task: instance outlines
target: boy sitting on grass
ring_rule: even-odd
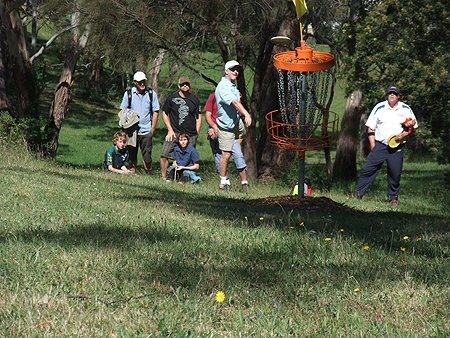
[[[190,137],[187,131],[183,130],[178,133],[177,139],[179,145],[175,146],[173,154],[174,160],[173,164],[167,169],[168,173],[168,180],[174,179],[176,177],[173,175],[180,175],[177,177],[181,177],[181,181],[187,181],[191,178],[191,183],[201,182],[201,178],[197,176],[196,172],[199,168],[199,155],[197,150],[193,146],[189,144],[189,139]]]
[[[111,147],[105,152],[104,170],[109,172],[113,172],[123,174],[130,174],[133,172],[127,168],[123,163],[128,162],[129,158],[129,153],[125,146],[126,141],[127,142],[128,138],[127,134],[123,131],[119,131],[114,134],[113,138],[113,142],[114,146]]]

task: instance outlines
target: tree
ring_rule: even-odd
[[[450,162],[450,112],[448,108],[450,101],[450,38],[450,6],[449,2],[426,0],[422,1],[406,0],[387,0],[373,6],[364,18],[355,27],[356,36],[355,53],[345,58],[345,68],[343,72],[346,76],[349,92],[359,89],[363,92],[362,107],[369,110],[380,100],[389,85],[394,84],[399,86],[403,95],[403,100],[407,102],[421,121],[421,128],[427,127],[431,128],[433,135],[441,140],[440,151],[440,159],[444,162]],[[343,33],[348,37],[351,33],[348,26],[344,26]]]
[[[87,23],[84,27],[84,31],[80,31],[79,27],[81,22],[80,17],[80,10],[74,5],[74,11],[72,14],[72,26],[76,27],[73,31],[73,39],[68,50],[67,51],[60,79],[55,90],[55,95],[50,110],[49,121],[46,127],[47,142],[45,148],[45,154],[51,157],[55,157],[58,146],[58,140],[61,127],[67,108],[68,102],[70,98],[70,93],[76,64],[79,57],[87,44],[90,32],[91,24]]]

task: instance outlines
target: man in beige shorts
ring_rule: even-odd
[[[233,147],[235,140],[241,138],[245,132],[245,127],[249,127],[252,121],[250,115],[240,102],[240,94],[234,82],[238,76],[241,66],[237,61],[232,60],[225,64],[225,74],[222,78],[217,87],[215,93],[216,100],[218,108],[217,117],[217,126],[218,132],[219,148],[222,152],[222,156],[219,163],[220,175],[220,179],[219,189],[224,190],[228,189],[230,182],[226,176],[228,163]],[[242,190],[248,190],[248,185],[246,167],[238,171],[241,179]],[[244,117],[244,123],[241,119],[239,113]]]

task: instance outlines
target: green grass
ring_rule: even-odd
[[[405,163],[399,207],[388,207],[385,198],[385,178],[383,172],[361,201],[348,200],[349,187],[330,188],[320,184],[313,186],[314,197],[325,196],[362,212],[351,214],[325,211],[309,212],[288,209],[250,207],[245,200],[287,194],[290,188],[278,182],[252,185],[248,194],[238,191],[220,192],[217,188],[217,177],[212,168],[203,171],[204,184],[193,187],[189,184],[166,183],[157,177],[116,175],[104,173],[87,159],[85,165],[75,166],[35,159],[20,148],[2,143],[3,160],[0,165],[1,216],[0,223],[0,286],[0,337],[343,337],[444,337],[450,335],[450,252],[448,184],[445,179],[447,168],[433,163]],[[79,127],[80,138],[88,150],[98,141],[93,133],[89,139],[80,133],[89,127]],[[322,160],[311,155],[307,167],[312,175]],[[222,290],[226,297],[223,303],[215,302],[215,294]],[[234,175],[231,183],[236,185],[238,178]],[[106,132],[99,128],[96,135]]]
[[[218,192],[218,180],[203,127],[197,146],[201,159],[202,185],[167,183],[159,178],[159,157],[166,130],[160,117],[154,139],[153,161],[155,172],[153,177],[145,176],[139,163],[139,176],[123,176],[104,173],[101,169],[104,154],[118,125],[118,101],[83,100],[75,90],[61,132],[56,161],[45,161],[28,154],[22,147],[0,140],[0,209],[0,337],[446,337],[450,335],[450,213],[448,167],[432,162],[405,161],[399,207],[390,207],[386,201],[386,172],[384,168],[361,201],[348,200],[356,182],[327,184],[323,152],[307,152],[306,175],[313,181],[313,197],[326,197],[360,212],[346,213],[321,210],[309,212],[280,207],[270,208],[250,207],[246,200],[289,194],[291,181],[296,180],[296,160],[279,181],[252,182],[248,194],[235,190]],[[213,87],[191,74],[179,74],[191,76],[193,93],[204,103]],[[342,116],[345,105],[342,88],[338,86],[332,110]],[[239,177],[231,164],[232,186],[239,186]],[[215,294],[222,290],[226,297],[223,303],[215,302]],[[220,78],[221,70],[209,74]]]

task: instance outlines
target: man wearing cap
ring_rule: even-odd
[[[230,181],[226,178],[228,162],[236,139],[242,138],[245,132],[245,127],[249,127],[252,121],[251,116],[240,102],[240,94],[235,84],[237,78],[241,67],[237,61],[232,60],[225,63],[225,75],[223,76],[216,89],[215,94],[218,109],[216,122],[218,131],[219,148],[222,152],[222,156],[219,163],[220,175],[220,179],[219,190],[226,190],[230,185]],[[246,167],[238,170],[240,174],[242,189],[247,191],[248,185]],[[242,122],[239,113],[243,116],[245,122]]]
[[[133,145],[126,145],[130,155],[129,162],[130,169],[134,174],[136,171],[137,161],[138,143],[141,150],[143,164],[145,171],[148,175],[152,175],[152,160],[151,156],[152,148],[152,139],[156,126],[158,118],[158,112],[160,107],[157,95],[154,91],[146,86],[147,77],[141,70],[135,73],[133,78],[135,87],[132,88],[130,93],[125,92],[120,108],[123,110],[129,108],[139,114],[139,119],[137,140],[137,144]]]
[[[380,102],[374,107],[367,120],[366,125],[368,128],[368,136],[371,148],[371,152],[368,156],[361,172],[352,198],[361,198],[366,190],[375,179],[384,162],[387,162],[388,195],[389,203],[397,206],[403,160],[404,148],[406,140],[405,138],[417,128],[416,119],[410,107],[404,103],[399,101],[401,92],[397,86],[390,86],[387,91],[385,97],[386,101]],[[410,127],[404,125],[406,121],[415,121]]]
[[[195,147],[197,138],[202,124],[200,103],[197,97],[190,93],[190,82],[188,77],[180,77],[178,85],[179,90],[167,98],[162,108],[163,112],[162,117],[168,131],[162,148],[160,161],[161,173],[162,177],[166,179],[167,171],[169,164],[169,159],[173,159],[173,151],[176,145],[176,137],[181,130],[186,130],[190,137],[188,143]]]

